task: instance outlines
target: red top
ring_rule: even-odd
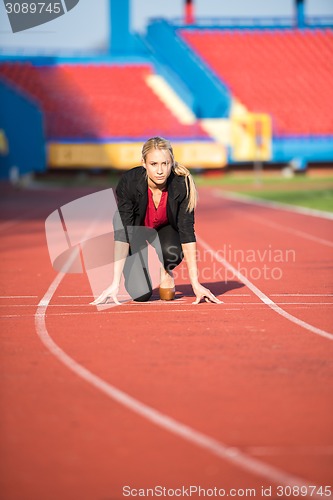
[[[150,188],[148,186],[148,202],[147,207],[144,224],[145,226],[153,228],[157,228],[168,223],[167,210],[167,202],[168,194],[167,190],[162,191],[162,195],[159,204],[157,208],[155,207],[153,199],[153,194]]]

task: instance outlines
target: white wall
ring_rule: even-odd
[[[4,3],[0,0],[0,47],[1,51],[9,54],[17,52],[24,53],[56,51],[60,53],[69,49],[77,51],[102,50],[106,49],[108,41],[109,23],[109,4],[108,0],[80,0],[77,6],[64,15],[46,24],[17,33],[12,33],[10,25],[5,9]]]

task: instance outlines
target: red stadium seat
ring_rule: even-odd
[[[269,113],[273,118],[274,136],[297,135],[333,135],[333,113],[330,112],[333,100],[333,73],[332,69],[333,53],[333,31],[328,29],[304,30],[194,30],[181,30],[181,36],[208,64],[230,89],[234,96],[240,100],[250,111]]]
[[[132,65],[114,66],[106,64],[85,65],[73,64],[37,67],[27,63],[1,63],[0,68],[0,76],[38,102],[45,114],[47,139],[118,139],[123,138],[140,139],[155,135],[160,135],[171,138],[188,139],[209,138],[198,123],[191,125],[183,125],[177,119],[154,93],[146,83],[145,77],[153,73],[151,65]]]

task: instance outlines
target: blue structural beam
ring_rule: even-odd
[[[130,52],[132,47],[132,36],[130,32],[130,0],[110,0],[110,4],[109,12],[110,18],[109,27],[110,31],[109,44],[109,52],[113,54],[126,54]]]
[[[304,28],[306,24],[305,19],[305,13],[304,0],[295,0],[296,4],[296,23],[298,28]]]
[[[148,26],[146,39],[147,45],[151,50],[155,58],[173,71],[189,90],[195,99],[193,111],[198,118],[224,118],[229,116],[231,102],[231,98],[229,90],[204,62],[200,57],[196,55],[178,35],[176,29],[163,19],[159,19],[154,21]]]

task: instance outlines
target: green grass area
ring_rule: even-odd
[[[255,181],[254,175],[225,174],[227,175],[216,177],[195,176],[197,186],[215,186],[220,188],[225,191],[238,193],[260,199],[273,201],[325,211],[333,212],[333,177],[329,175],[307,175],[303,174],[288,178],[279,175],[271,174],[262,176],[259,183]]]
[[[331,184],[333,187],[333,176],[308,176],[305,174],[301,174],[290,178],[284,177],[280,174],[271,174],[262,176],[259,183],[263,186],[288,186],[296,184],[304,185],[305,186],[318,183],[327,184]],[[255,188],[255,179],[254,175],[248,175],[232,174],[233,173],[216,176],[195,175],[194,176],[197,186],[238,186],[249,185]]]
[[[333,189],[323,189],[321,190],[300,190],[296,191],[292,190],[288,191],[272,191],[256,192],[254,195],[253,191],[248,192],[243,190],[241,194],[245,194],[255,198],[274,201],[309,208],[326,211],[333,212]]]

